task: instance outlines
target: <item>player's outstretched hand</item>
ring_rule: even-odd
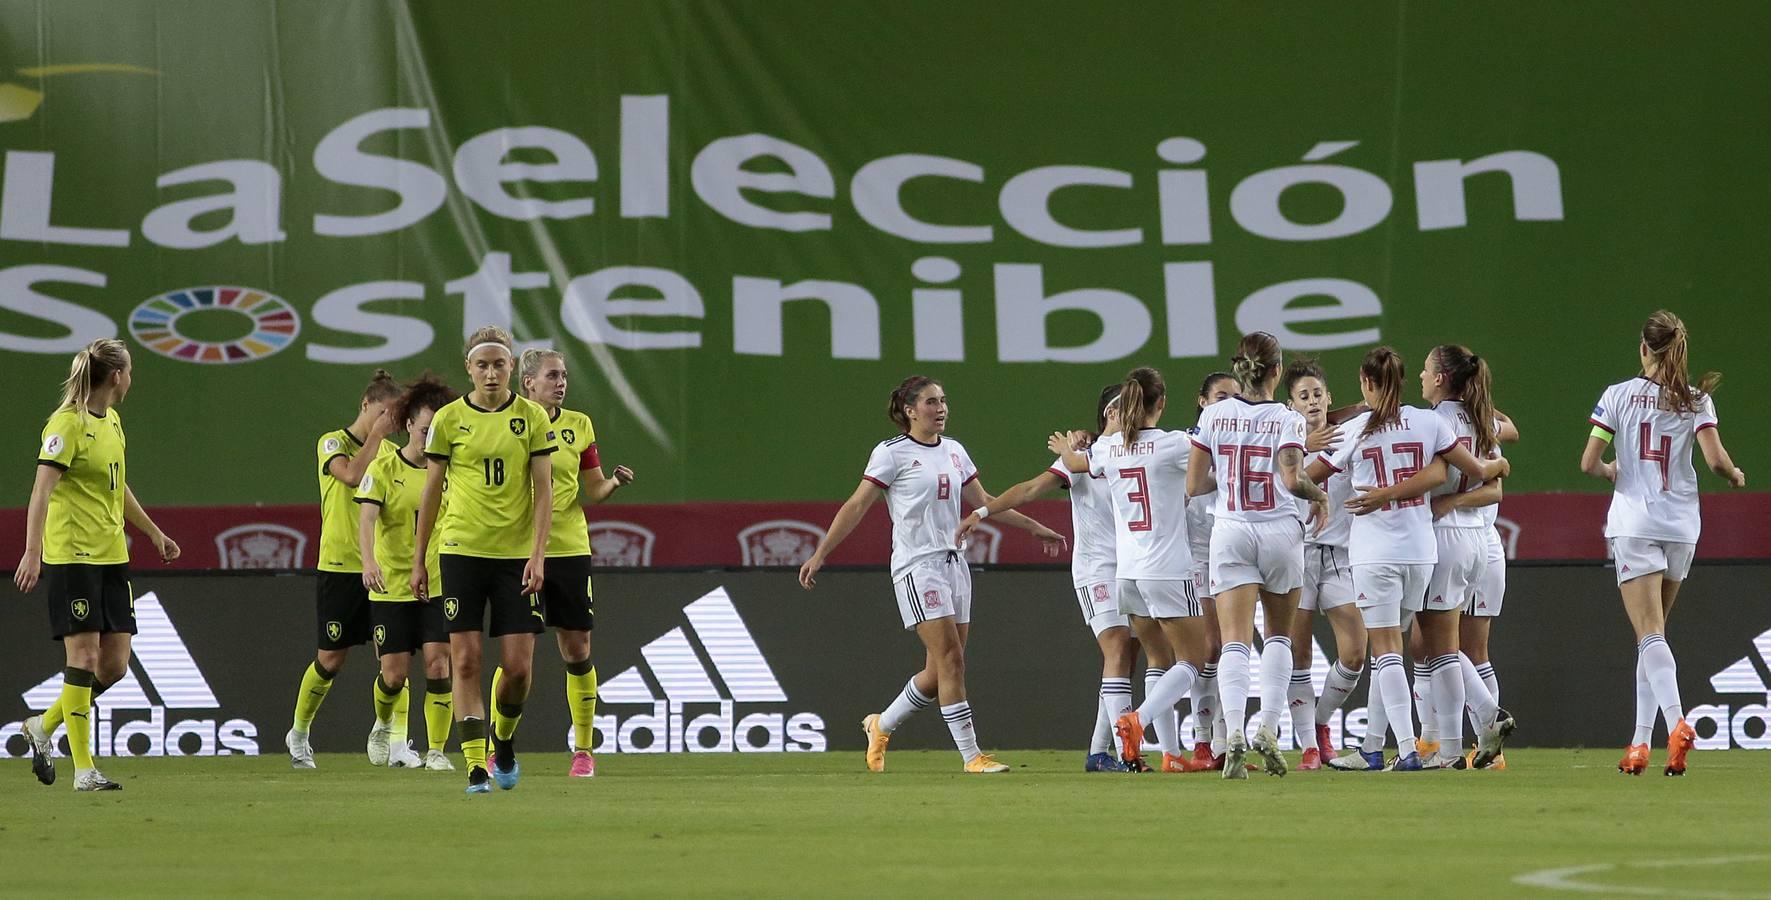
[[[1067,546],[1067,541],[1065,537],[1049,528],[1042,526],[1039,531],[1033,532],[1035,537],[1041,541],[1044,555],[1055,558],[1063,555]]]
[[[612,475],[618,485],[625,486],[632,483],[635,478],[634,472],[626,466],[620,465],[616,466]]]
[[[41,570],[41,552],[27,550],[21,558],[19,563],[15,570],[14,583],[21,593],[29,593],[36,585],[39,579]]]
[[[1311,525],[1310,532],[1312,536],[1318,536],[1331,520],[1331,511],[1328,498],[1324,495],[1312,501],[1310,505],[1311,509],[1306,525]]]
[[[976,528],[981,520],[975,512],[966,516],[961,522],[954,536],[955,544],[960,546]]]
[[[1340,444],[1340,430],[1334,425],[1326,424],[1321,428],[1311,431],[1306,438],[1306,450],[1311,453],[1316,453],[1335,450]]]
[[[544,582],[544,556],[532,556],[525,565],[523,576],[523,594],[528,595],[538,594],[541,590]]]
[[[823,558],[815,554],[802,565],[799,574],[799,582],[803,589],[810,590],[816,586],[815,574],[822,568]]]
[[[1055,431],[1048,437],[1047,448],[1053,455],[1060,456],[1072,449],[1069,436],[1065,432]]]

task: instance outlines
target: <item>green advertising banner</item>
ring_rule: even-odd
[[[1672,307],[1690,325],[1694,366],[1722,369],[1721,426],[1743,469],[1758,472],[1771,429],[1753,407],[1771,391],[1761,352],[1771,260],[1761,247],[1771,173],[1763,164],[1771,6],[1707,3],[1701,16],[1664,3],[1197,3],[425,2],[61,2],[0,5],[0,369],[16,411],[5,445],[24,461],[74,351],[94,337],[123,336],[135,352],[137,384],[127,404],[133,485],[150,504],[311,504],[315,437],[349,422],[372,370],[460,372],[463,334],[488,322],[563,351],[572,371],[568,405],[593,415],[606,458],[641,470],[632,502],[827,499],[851,491],[871,444],[889,434],[888,390],[913,371],[945,380],[953,425],[998,490],[1045,465],[1044,434],[1089,423],[1097,390],[1139,363],[1159,366],[1182,397],[1229,356],[1242,330],[1271,330],[1291,351],[1321,354],[1340,402],[1358,399],[1353,367],[1371,344],[1394,344],[1413,365],[1436,343],[1466,343],[1494,365],[1499,401],[1523,430],[1508,491],[1602,490],[1576,470],[1587,414],[1603,387],[1636,373],[1636,333],[1651,310]],[[0,506],[23,506],[29,477],[0,481]]]

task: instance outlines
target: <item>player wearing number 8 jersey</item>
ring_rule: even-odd
[[[420,558],[437,539],[444,592],[439,599],[449,625],[455,709],[460,728],[460,741],[469,771],[469,793],[490,791],[486,764],[486,703],[481,686],[482,633],[490,611],[489,635],[499,639],[502,675],[492,701],[491,737],[498,761],[492,776],[504,790],[516,787],[520,772],[514,752],[514,736],[531,683],[534,635],[544,630],[538,594],[544,582],[545,554],[551,522],[552,460],[558,439],[543,407],[512,392],[515,371],[511,337],[503,329],[486,325],[468,338],[465,365],[475,387],[470,393],[442,407],[433,418],[424,450],[429,461],[414,550]],[[426,569],[415,565],[411,579],[414,597],[430,598]],[[451,494],[447,513],[437,520],[445,477]]]
[[[1316,506],[1314,521],[1327,521],[1327,498],[1319,485],[1300,475],[1306,436],[1304,417],[1273,397],[1284,364],[1278,341],[1270,333],[1256,332],[1242,338],[1231,368],[1241,386],[1241,393],[1208,407],[1201,416],[1188,467],[1188,494],[1217,490],[1210,554],[1210,586],[1216,598],[1222,645],[1218,665],[1219,693],[1228,731],[1228,750],[1223,777],[1246,779],[1243,757],[1252,744],[1270,775],[1283,776],[1286,771],[1277,736],[1281,710],[1285,710],[1292,668],[1291,625],[1303,577],[1303,534],[1291,496],[1307,499]],[[1264,606],[1266,634],[1261,657],[1260,726],[1251,743],[1245,735],[1255,603]]]
[[[1656,706],[1669,729],[1666,775],[1683,775],[1695,732],[1684,720],[1676,679],[1676,661],[1664,637],[1665,621],[1691,565],[1700,529],[1697,477],[1690,463],[1693,442],[1699,447],[1710,470],[1738,489],[1747,481],[1720,441],[1712,393],[1721,376],[1711,372],[1692,382],[1687,371],[1687,333],[1683,322],[1670,311],[1655,312],[1643,327],[1638,349],[1643,374],[1605,389],[1590,419],[1593,428],[1581,460],[1582,471],[1612,481],[1615,486],[1604,532],[1612,550],[1620,592],[1638,641],[1636,730],[1619,770],[1636,775],[1646,768]],[[1603,462],[1605,445],[1613,444],[1614,462]]]
[[[892,520],[891,572],[904,629],[916,631],[926,649],[925,664],[883,713],[866,716],[862,724],[869,743],[865,761],[870,771],[882,772],[889,735],[913,713],[937,702],[969,773],[1003,773],[1009,768],[980,750],[966,693],[964,651],[971,620],[971,573],[956,535],[961,519],[961,501],[982,507],[994,499],[983,488],[969,455],[960,443],[944,436],[949,406],[941,383],[924,376],[911,376],[892,391],[887,413],[902,433],[875,446],[856,490],[837,512],[823,540],[799,571],[800,586],[810,591],[827,557],[850,533],[881,494],[886,497]],[[1017,512],[1003,512],[1003,521],[1034,533],[1045,545],[1049,556],[1063,551],[1064,537]]]
[[[1357,756],[1351,754],[1329,761],[1337,769],[1381,770],[1385,725],[1398,742],[1397,771],[1418,771],[1421,767],[1411,716],[1411,696],[1401,657],[1403,630],[1420,609],[1437,555],[1430,509],[1423,495],[1445,480],[1447,462],[1481,482],[1507,474],[1505,459],[1479,460],[1460,445],[1446,421],[1432,411],[1401,405],[1404,362],[1390,347],[1378,347],[1367,353],[1360,370],[1361,389],[1368,411],[1343,424],[1338,448],[1329,456],[1311,461],[1307,475],[1320,483],[1336,472],[1350,472],[1356,490],[1369,490],[1347,502],[1356,516],[1351,527],[1349,552],[1355,597],[1367,630],[1373,666],[1367,743]],[[1483,765],[1498,751],[1495,735],[1485,731],[1478,762]]]

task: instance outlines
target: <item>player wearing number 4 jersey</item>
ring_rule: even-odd
[[[1300,475],[1306,438],[1304,418],[1273,396],[1284,365],[1278,342],[1270,333],[1256,332],[1243,337],[1231,366],[1242,392],[1205,409],[1193,438],[1187,481],[1189,495],[1217,491],[1210,556],[1210,586],[1217,600],[1222,648],[1218,664],[1219,692],[1229,735],[1224,778],[1245,779],[1244,756],[1252,745],[1270,775],[1283,776],[1287,769],[1278,744],[1280,713],[1285,710],[1292,669],[1291,624],[1303,579],[1303,532],[1291,496],[1307,500],[1315,506],[1311,521],[1318,526],[1329,518],[1328,497],[1316,483]],[[1261,657],[1260,726],[1251,741],[1244,736],[1256,602],[1264,608],[1266,633]]]
[[[1119,611],[1115,593],[1115,549],[1114,522],[1105,478],[1070,471],[1061,458],[1041,473],[1010,488],[962,520],[956,540],[962,542],[983,518],[1012,510],[1046,492],[1062,488],[1069,492],[1074,540],[1071,570],[1073,587],[1083,620],[1089,626],[1102,653],[1102,668],[1095,729],[1085,767],[1086,771],[1123,771],[1113,726],[1115,712],[1130,705],[1131,673],[1139,645],[1132,635],[1128,617]],[[1066,445],[1087,446],[1118,423],[1116,402],[1122,388],[1116,384],[1104,388],[1098,398],[1094,432],[1072,432]]]
[[[122,402],[132,386],[132,360],[122,341],[99,338],[74,355],[60,404],[44,426],[26,519],[26,543],[13,580],[21,594],[32,591],[40,578],[46,582],[51,636],[64,646],[65,666],[60,696],[42,715],[26,718],[22,728],[31,745],[33,774],[45,785],[54,783],[57,774],[52,762],[54,732],[65,720],[69,746],[76,770],[76,792],[121,790],[95,767],[91,747],[92,699],[127,674],[136,622],[129,572],[129,550],[123,526],[126,520],[147,535],[164,563],[177,559],[181,552],[141,508],[127,482],[124,432],[115,407]]]
[[[511,391],[515,374],[511,336],[501,328],[486,325],[468,339],[464,365],[474,385],[472,392],[440,408],[432,421],[424,451],[429,460],[413,553],[422,558],[433,540],[440,541],[441,603],[450,632],[454,698],[461,745],[468,769],[468,793],[487,793],[494,778],[502,789],[514,789],[520,776],[513,740],[532,681],[533,637],[544,629],[538,593],[544,585],[545,555],[552,516],[552,457],[557,445],[555,430],[541,406]],[[491,737],[497,765],[487,772],[487,702],[481,686],[483,628],[499,640],[502,673],[491,700]],[[415,566],[410,580],[415,598],[432,598],[425,567]],[[445,478],[451,495],[448,509],[439,522],[438,514]]]
[[[965,689],[964,649],[971,621],[971,572],[957,537],[962,502],[981,508],[993,499],[984,489],[968,453],[960,443],[944,436],[948,414],[947,396],[937,380],[913,375],[892,391],[887,413],[902,433],[875,446],[857,489],[838,511],[825,536],[798,573],[801,586],[810,591],[830,552],[839,546],[883,493],[892,518],[892,576],[903,628],[916,631],[926,649],[926,663],[883,713],[867,716],[862,724],[868,739],[866,763],[870,771],[883,772],[889,735],[911,714],[938,701],[968,773],[1007,773],[1008,767],[980,750]],[[1063,552],[1064,537],[1017,512],[1004,512],[1003,521],[1036,534],[1051,557]]]
[[[1355,597],[1366,627],[1373,662],[1368,733],[1362,751],[1329,761],[1336,769],[1381,770],[1385,728],[1394,733],[1398,746],[1397,772],[1421,770],[1411,715],[1411,696],[1401,657],[1403,631],[1414,614],[1420,610],[1437,556],[1430,510],[1423,495],[1446,479],[1446,462],[1480,482],[1506,475],[1508,467],[1505,459],[1479,460],[1460,445],[1445,419],[1433,412],[1400,404],[1404,367],[1401,357],[1386,346],[1369,351],[1361,365],[1361,389],[1368,411],[1343,424],[1339,446],[1330,456],[1311,461],[1307,475],[1320,483],[1336,472],[1350,472],[1356,489],[1372,488],[1347,503],[1354,514],[1349,551]],[[1499,714],[1485,724],[1477,762],[1486,766],[1511,728],[1511,719]]]
[[[1710,470],[1737,489],[1745,486],[1746,474],[1734,465],[1719,436],[1712,394],[1721,376],[1710,372],[1692,383],[1687,370],[1687,333],[1683,321],[1664,309],[1653,314],[1643,328],[1638,348],[1642,375],[1606,388],[1590,418],[1593,428],[1581,460],[1582,471],[1615,483],[1604,534],[1610,543],[1623,604],[1638,638],[1636,729],[1618,770],[1638,775],[1646,768],[1657,707],[1669,729],[1665,775],[1682,775],[1696,733],[1684,719],[1676,678],[1676,662],[1664,635],[1666,619],[1691,565],[1700,529],[1697,477],[1690,463],[1692,443],[1699,447]],[[1606,444],[1613,445],[1614,461],[1603,461]]]

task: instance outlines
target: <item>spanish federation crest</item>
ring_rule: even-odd
[[[520,436],[526,433],[526,429],[527,425],[526,420],[520,417],[513,417],[509,419],[509,427],[513,434]]]

